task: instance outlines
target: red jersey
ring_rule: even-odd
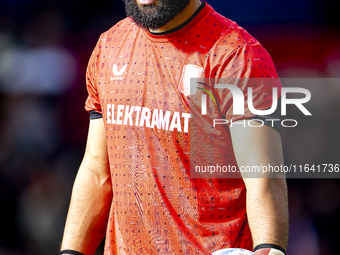
[[[188,77],[240,77],[244,78],[259,77],[276,77],[276,72],[270,57],[257,40],[236,24],[215,12],[208,4],[204,3],[200,9],[183,25],[165,33],[153,34],[135,24],[131,18],[126,18],[102,34],[90,59],[87,72],[87,88],[89,93],[85,109],[98,116],[102,116],[105,125],[112,182],[113,197],[106,235],[105,254],[208,254],[219,249],[231,247],[239,247],[252,250],[252,241],[246,215],[246,189],[242,179],[212,178],[190,178],[190,142],[199,140],[190,140],[190,136],[201,137],[206,136],[206,128],[193,128],[190,123],[194,114],[199,115],[201,110],[192,110],[190,106],[194,101],[188,90]],[[215,138],[223,149],[225,158],[218,154],[202,156],[202,162],[206,162],[216,160],[222,164],[236,165],[229,129],[225,127],[209,133],[209,138]],[[226,118],[232,119],[253,117],[247,108],[243,117],[232,116],[229,93],[223,90],[220,94],[221,103],[219,111],[224,113]],[[254,106],[258,109],[265,109],[269,106],[267,93],[272,87],[258,86]],[[204,116],[205,120],[210,119],[212,114]]]

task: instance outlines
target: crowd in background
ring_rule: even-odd
[[[0,0],[0,255],[30,255],[57,254],[65,222],[73,182],[85,148],[89,114],[84,110],[84,103],[87,96],[85,85],[85,71],[88,59],[100,34],[125,16],[124,7],[122,0]],[[335,0],[293,0],[277,3],[268,0],[256,1],[229,1],[207,0],[216,10],[244,27],[263,44],[272,56],[280,77],[340,78],[340,22],[337,18]],[[288,179],[290,211],[290,237],[288,255],[337,255],[340,206],[340,179]],[[340,138],[338,132],[340,125],[340,83],[331,85],[317,84],[307,85],[315,98],[309,105],[309,110],[314,114],[313,118],[304,118],[295,129],[283,128],[283,145],[286,164],[339,164]]]

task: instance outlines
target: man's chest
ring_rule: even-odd
[[[99,68],[97,74],[97,88],[104,117],[109,118],[108,123],[114,123],[118,118],[118,124],[130,123],[134,122],[141,126],[142,124],[137,121],[142,117],[146,115],[146,119],[150,114],[150,122],[157,119],[162,118],[162,111],[164,116],[170,111],[170,129],[172,115],[178,115],[182,118],[183,113],[189,113],[190,95],[190,78],[196,78],[201,77],[204,73],[204,68],[203,57],[198,54],[189,54],[180,50],[170,43],[158,44],[151,43],[147,41],[142,41],[116,47],[110,46],[106,46],[110,49],[103,51],[97,64]],[[128,118],[134,118],[132,121]]]

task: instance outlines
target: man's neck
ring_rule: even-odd
[[[182,24],[190,18],[200,6],[201,4],[202,3],[198,0],[191,0],[188,6],[180,13],[176,15],[174,19],[173,19],[164,26],[157,29],[150,29],[149,28],[150,32],[156,33],[165,32],[174,28]]]

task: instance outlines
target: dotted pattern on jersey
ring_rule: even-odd
[[[87,85],[89,96],[86,102],[86,109],[102,113],[105,125],[112,182],[113,196],[106,237],[105,254],[209,254],[215,250],[230,247],[241,247],[252,250],[252,242],[245,209],[246,193],[242,179],[193,179],[189,177],[190,163],[190,146],[192,141],[199,143],[200,135],[206,135],[205,139],[212,137],[226,137],[217,141],[227,150],[228,159],[218,154],[210,160],[218,160],[222,163],[236,164],[228,129],[219,130],[210,134],[204,134],[202,129],[191,130],[188,125],[189,117],[185,114],[198,112],[199,108],[190,110],[191,99],[180,92],[178,87],[184,65],[192,64],[203,68],[203,77],[248,77],[275,76],[276,74],[270,58],[257,41],[234,23],[215,13],[210,6],[206,6],[190,24],[181,30],[166,36],[153,36],[137,26],[128,18],[120,22],[102,35],[91,57],[87,72]],[[220,92],[223,110],[227,115],[230,95],[224,91]],[[257,101],[264,107],[263,101],[268,99],[260,96]],[[197,135],[197,140],[190,140],[190,136]],[[259,94],[268,89],[261,86]],[[206,161],[209,155],[205,153],[202,158]],[[209,148],[202,148],[202,153],[209,151]]]

